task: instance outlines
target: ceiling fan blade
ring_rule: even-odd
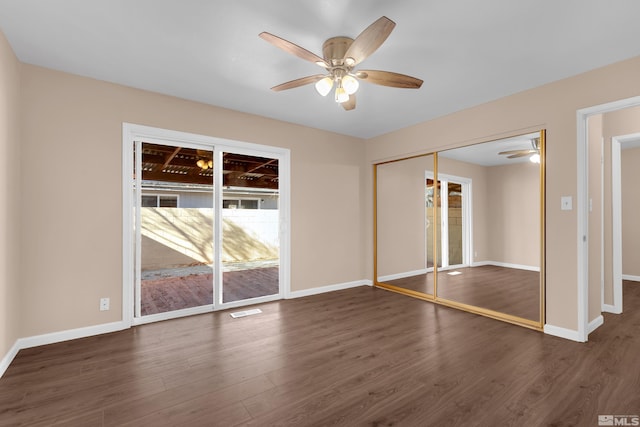
[[[516,150],[512,150],[504,151],[497,153],[500,155],[508,155],[520,153],[531,154],[535,153],[535,151],[534,150],[526,149],[520,149]]]
[[[522,154],[523,156],[527,156],[530,154],[534,154],[538,152],[534,150],[510,150],[508,151],[502,151],[498,153],[498,155],[505,156],[509,156],[515,154]]]
[[[379,85],[400,88],[408,88],[417,89],[421,87],[423,80],[406,75],[387,71],[369,70],[362,70],[355,73],[356,76],[364,81]]]
[[[377,50],[388,37],[394,28],[396,24],[384,15],[359,34],[347,50],[345,54],[344,58],[352,58],[353,62],[352,66],[361,62]]]
[[[267,32],[263,32],[258,35],[266,41],[279,48],[302,59],[315,63],[327,69],[329,66],[324,59],[313,53],[289,41]]]
[[[313,83],[315,83],[326,76],[318,74],[319,75],[315,75],[299,78],[270,88],[274,91],[280,91],[294,88]]]
[[[355,94],[353,94],[349,96],[349,100],[342,103],[341,104],[343,108],[347,111],[349,111],[355,109],[356,105],[356,98]]]
[[[507,158],[511,159],[523,157],[529,156],[533,153],[527,152],[520,152],[522,153],[518,153],[507,156]]]

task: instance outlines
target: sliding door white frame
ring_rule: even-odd
[[[290,214],[290,151],[284,148],[267,146],[218,138],[127,123],[123,123],[122,170],[122,188],[123,256],[122,260],[123,272],[123,282],[122,305],[123,320],[128,326],[145,323],[269,301],[290,297],[290,238],[289,234]],[[140,304],[136,299],[136,268],[137,250],[133,210],[137,204],[134,198],[134,182],[133,178],[134,164],[133,152],[134,144],[140,146],[139,141],[168,145],[205,148],[214,152],[214,170],[216,174],[214,181],[214,189],[217,200],[216,206],[222,207],[221,191],[222,173],[222,152],[227,152],[279,159],[279,195],[280,247],[279,290],[278,294],[230,303],[222,304],[220,290],[221,278],[220,243],[215,238],[216,273],[216,282],[213,305],[209,305],[141,317],[133,308]],[[215,236],[221,236],[221,215],[216,215]],[[139,197],[140,187],[135,194]]]

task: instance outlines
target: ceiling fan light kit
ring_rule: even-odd
[[[368,27],[354,39],[342,36],[330,38],[323,43],[323,58],[293,43],[272,34],[265,32],[258,34],[261,38],[279,48],[302,59],[312,62],[326,69],[327,74],[304,77],[272,87],[275,92],[314,83],[317,92],[323,96],[327,96],[335,86],[334,98],[336,102],[341,104],[345,110],[351,110],[355,108],[355,94],[359,88],[359,79],[370,83],[390,87],[419,89],[423,83],[421,79],[393,72],[372,70],[361,70],[354,73],[353,68],[377,50],[388,37],[396,24],[384,15]]]
[[[333,87],[334,82],[332,78],[327,76],[319,80],[315,85],[315,87],[318,93],[322,96],[326,96],[330,92]]]
[[[213,161],[211,160],[199,159],[195,164],[203,170],[206,170],[213,167]]]

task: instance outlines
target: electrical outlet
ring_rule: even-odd
[[[109,310],[110,304],[110,298],[101,298],[100,301],[100,311],[105,311]]]

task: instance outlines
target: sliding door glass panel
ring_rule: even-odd
[[[279,164],[278,159],[225,152],[223,156],[222,187],[222,250],[222,303],[229,303],[279,294],[280,290],[279,278],[280,258],[280,248],[279,233],[280,229]]]
[[[136,223],[138,227],[136,312],[137,317],[209,305],[213,303],[213,181],[213,151],[170,145],[162,145],[143,142],[139,144],[141,155],[136,165],[140,169],[135,178],[142,178],[136,183],[139,212]]]

